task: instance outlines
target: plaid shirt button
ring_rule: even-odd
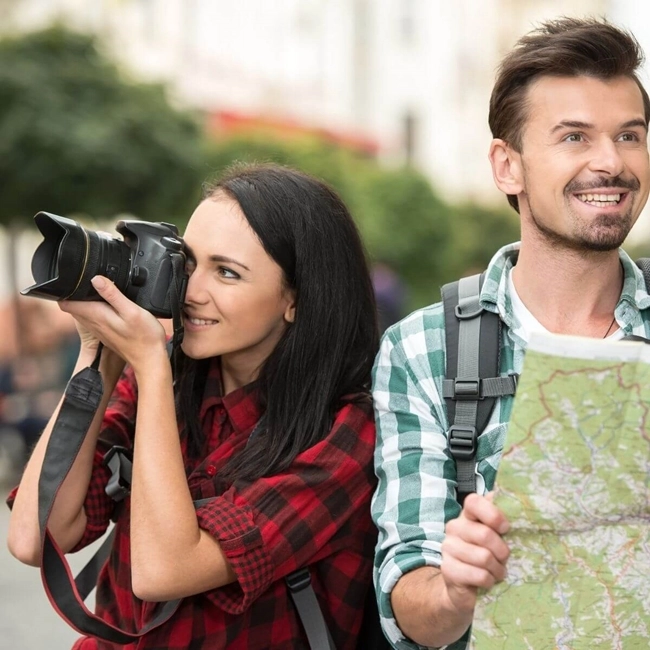
[[[208,475],[210,476],[214,476],[216,473],[216,467],[213,465],[208,465],[205,470]]]

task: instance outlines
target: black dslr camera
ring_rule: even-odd
[[[184,300],[188,277],[185,270],[186,258],[182,241],[174,224],[130,220],[117,222],[116,231],[122,235],[123,241],[104,233],[87,230],[75,221],[45,212],[39,212],[34,219],[44,238],[32,257],[32,273],[37,283],[25,289],[20,294],[55,300],[102,300],[89,281],[96,275],[102,275],[112,280],[123,293],[137,304],[158,318],[172,318],[172,309],[178,312]]]

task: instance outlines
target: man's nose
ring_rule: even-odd
[[[592,149],[592,156],[590,162],[590,170],[594,172],[615,176],[620,175],[624,170],[625,166],[623,158],[618,148],[617,143],[608,138],[604,138],[595,143]]]

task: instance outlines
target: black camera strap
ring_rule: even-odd
[[[46,449],[38,487],[38,511],[42,550],[41,575],[47,596],[55,609],[72,627],[81,633],[119,644],[130,644],[169,619],[179,606],[180,599],[159,604],[153,619],[137,633],[127,632],[110,624],[90,611],[82,602],[89,592],[87,576],[92,575],[92,568],[82,571],[75,582],[66,558],[52,537],[47,527],[54,501],[77,456],[101,401],[103,393],[103,380],[98,369],[102,346],[100,346],[93,364],[74,375],[67,385],[62,405]],[[109,544],[104,543],[104,560],[108,552]],[[101,556],[95,561],[102,562]]]
[[[173,333],[172,342],[173,350],[176,351],[182,342],[184,333],[181,316],[182,308],[182,301],[184,298],[185,289],[182,284],[186,282],[184,270],[185,266],[185,256],[180,253],[170,253],[172,264],[172,275],[170,297],[170,308],[172,315]]]
[[[185,267],[185,256],[180,253],[170,253],[172,264],[172,276],[170,290],[170,308],[172,315],[172,324],[173,330],[171,342],[171,348],[170,357],[175,376],[178,376],[178,352],[183,339],[184,333],[182,318],[182,302],[185,296],[187,278],[184,271]]]

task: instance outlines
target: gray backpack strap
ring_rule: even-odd
[[[310,572],[308,566],[293,572],[284,578],[309,642],[310,650],[335,650],[334,644],[312,585]]]
[[[478,441],[478,437],[486,427],[497,398],[506,395],[514,395],[517,383],[517,374],[500,378],[501,321],[498,314],[484,310],[480,305],[480,292],[484,276],[478,274],[443,286],[442,293],[445,318],[446,346],[446,378],[443,382],[443,396],[446,401],[449,424],[448,439],[449,449],[457,468],[457,496],[461,505],[467,493],[476,492],[475,462]]]

